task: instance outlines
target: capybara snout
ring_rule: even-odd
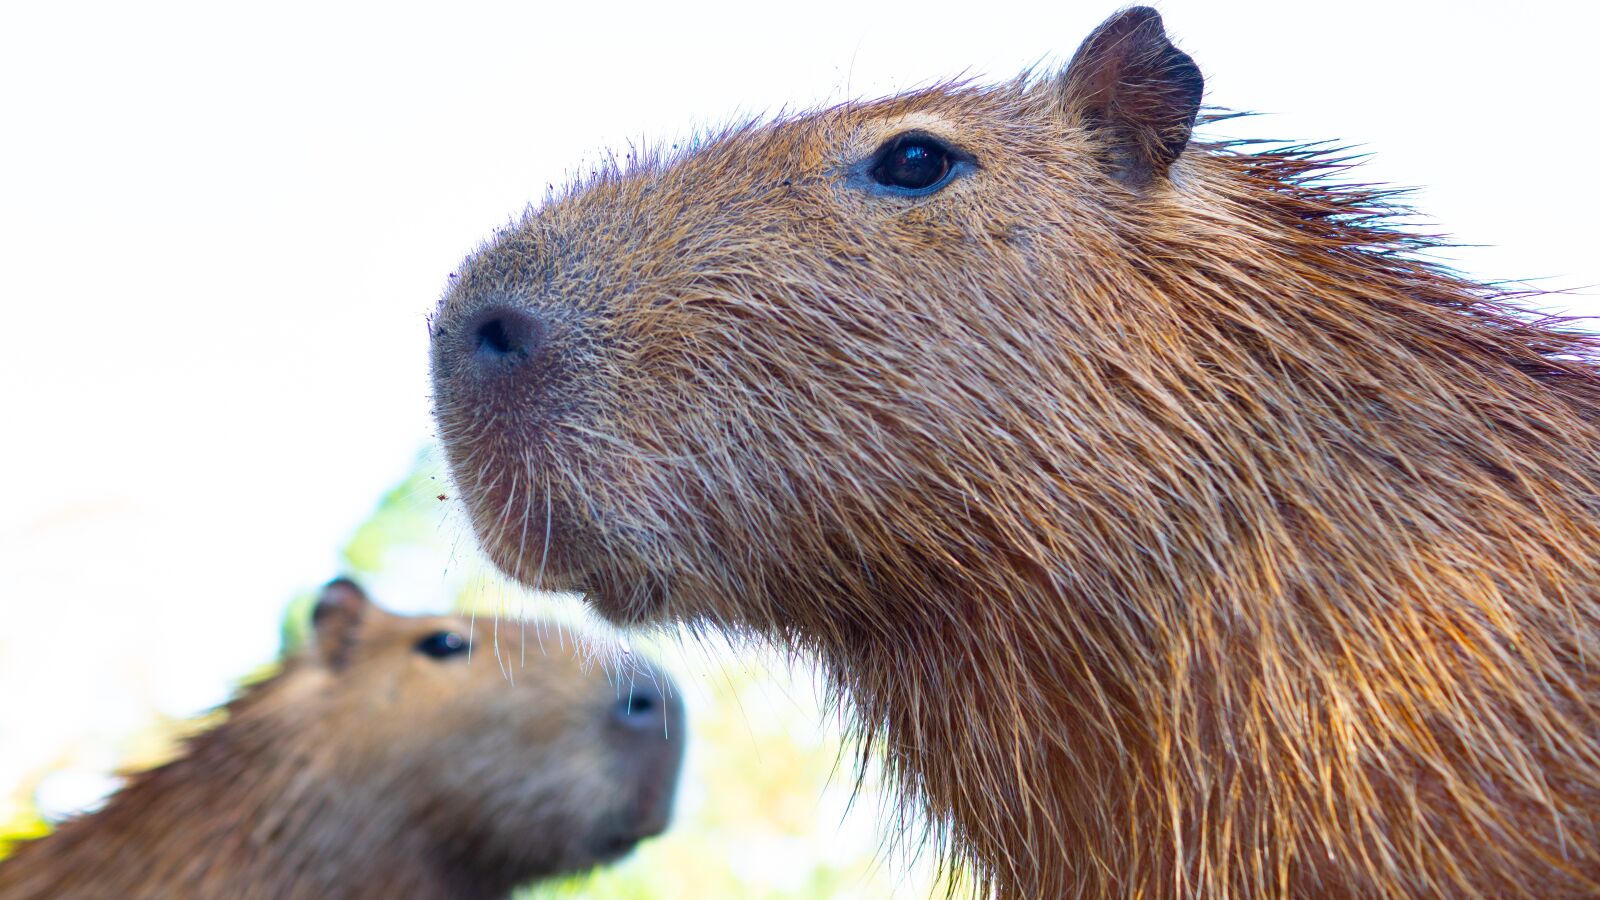
[[[519,884],[610,862],[668,826],[685,738],[684,710],[669,677],[635,655],[599,659],[592,640],[554,624],[449,616],[399,616],[378,609],[352,581],[329,583],[314,610],[311,640],[279,673],[230,703],[224,724],[199,736],[175,762],[135,777],[100,813],[68,822],[53,835],[23,846],[0,867],[0,895],[10,900],[50,897],[503,897]]]
[[[684,737],[685,718],[682,703],[669,681],[655,668],[637,664],[637,669],[617,689],[618,697],[610,703],[607,714],[617,743],[627,754],[617,777],[626,789],[629,785],[635,793],[620,822],[621,827],[610,837],[610,851],[605,856],[624,853],[640,840],[664,832],[670,822],[676,778]]]

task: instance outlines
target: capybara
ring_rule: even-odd
[[[615,622],[687,621],[767,636],[822,661],[905,794],[988,893],[1009,897],[1336,895],[1560,896],[1600,892],[1600,372],[1594,337],[1525,310],[1525,300],[1425,261],[1429,241],[1399,227],[1388,192],[1338,181],[1346,162],[1316,147],[1194,141],[1203,76],[1149,8],[1128,8],[1101,25],[1060,72],[989,86],[954,84],[732,128],[694,146],[595,174],[533,209],[463,263],[431,324],[435,412],[451,469],[484,547],[507,573],[530,584],[583,590]]]
[[[643,663],[610,672],[586,655],[582,637],[545,624],[393,615],[373,605],[353,582],[341,579],[327,585],[316,607],[312,640],[281,671],[228,704],[224,724],[197,736],[174,762],[136,776],[98,812],[68,821],[55,834],[21,845],[0,867],[0,898],[495,898],[530,880],[582,870],[616,859],[668,825],[685,734],[682,706],[665,675]]]

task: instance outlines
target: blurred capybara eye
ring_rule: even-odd
[[[878,154],[878,160],[871,171],[871,177],[880,185],[914,191],[929,191],[940,187],[950,173],[952,165],[951,152],[944,145],[925,135],[911,134],[897,137],[888,143]]]
[[[416,650],[432,658],[439,659],[450,657],[465,652],[468,648],[468,642],[461,634],[451,631],[441,631],[429,635],[420,640],[416,645]]]

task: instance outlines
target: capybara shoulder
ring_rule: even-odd
[[[1108,19],[1059,72],[995,85],[951,84],[734,129],[699,146],[585,180],[533,210],[465,261],[431,323],[436,417],[451,469],[485,549],[512,577],[581,591],[619,623],[682,619],[764,634],[822,660],[903,788],[987,889],[1002,896],[1592,895],[1600,891],[1600,390],[1594,338],[1522,311],[1510,297],[1425,261],[1428,242],[1396,224],[1384,190],[1329,181],[1341,161],[1308,148],[1197,142],[1203,77],[1150,8],[1130,8]]]
[[[21,845],[0,866],[0,898],[31,898],[484,898],[505,897],[516,885],[609,862],[668,825],[684,737],[682,707],[665,675],[639,662],[609,669],[590,657],[584,637],[551,624],[394,615],[377,607],[349,580],[328,584],[315,609],[311,640],[278,673],[229,704],[223,724],[194,738],[174,762],[136,776],[98,812],[68,821],[51,835]]]

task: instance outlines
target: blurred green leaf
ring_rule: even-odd
[[[30,804],[18,810],[9,819],[0,821],[0,859],[7,857],[15,845],[21,842],[44,836],[49,833],[50,827],[36,812]]]

